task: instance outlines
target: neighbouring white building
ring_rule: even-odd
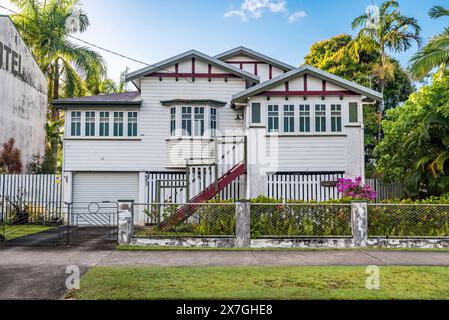
[[[364,176],[364,139],[363,106],[383,99],[380,93],[307,65],[297,68],[246,48],[240,47],[214,57],[192,50],[138,71],[128,74],[127,79],[137,87],[137,92],[60,100],[54,104],[67,113],[64,143],[64,170],[66,182],[66,201],[71,202],[86,202],[133,200],[141,203],[156,202],[204,202],[218,195],[224,198],[247,198],[262,195],[286,199],[324,200],[338,196],[334,186],[339,178]]]
[[[34,155],[44,155],[46,134],[45,127],[47,116],[47,80],[9,17],[0,15],[0,145],[13,137],[16,141],[16,146],[22,151],[22,161],[24,169]]]

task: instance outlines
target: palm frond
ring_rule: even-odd
[[[445,8],[442,6],[435,6],[431,8],[429,12],[429,16],[434,19],[441,18],[439,17],[449,16],[449,10]]]

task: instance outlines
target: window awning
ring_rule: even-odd
[[[174,100],[169,100],[161,101],[161,105],[168,107],[172,106],[185,105],[204,105],[218,107],[223,107],[228,103],[221,101],[209,99],[172,99]]]

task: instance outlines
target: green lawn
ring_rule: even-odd
[[[51,229],[53,228],[49,226],[35,225],[23,225],[19,226],[6,226],[6,229],[4,230],[4,226],[0,226],[0,233],[3,234],[3,230],[6,237],[6,241],[9,241],[14,239],[46,231]]]
[[[449,300],[449,268],[437,267],[381,267],[381,290],[366,290],[365,285],[367,277],[365,267],[205,267],[197,268],[193,267],[171,268],[147,267],[96,267],[86,274],[81,280],[81,290],[69,293],[68,297],[83,300],[121,300],[125,299],[150,300],[158,299],[162,300],[181,299],[191,300],[206,299],[242,299],[301,300],[330,299],[334,300],[349,299],[353,300],[364,299],[426,299],[440,299]]]

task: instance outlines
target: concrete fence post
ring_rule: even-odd
[[[236,202],[236,237],[235,246],[238,248],[249,248],[251,244],[251,237],[250,214],[250,202],[241,200]]]
[[[133,201],[119,201],[118,204],[118,245],[127,245],[131,244],[133,236],[133,218],[132,211]]]
[[[352,205],[352,234],[355,247],[366,247],[368,243],[368,203],[365,201],[353,201],[351,207]]]

